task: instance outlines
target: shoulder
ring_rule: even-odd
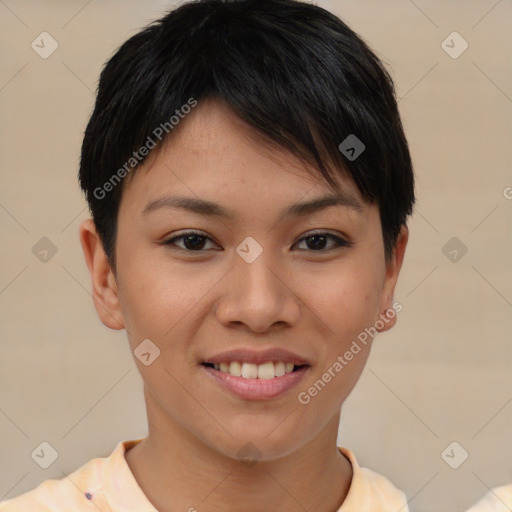
[[[509,512],[512,507],[512,484],[509,484],[492,489],[479,501],[466,512]]]
[[[71,497],[73,503],[76,502],[75,496],[75,490],[71,489],[69,485],[63,480],[51,479],[43,482],[35,488],[16,497],[0,503],[0,512],[19,512],[31,510],[39,512],[52,512],[57,511],[56,504],[62,501],[64,496],[68,501]]]
[[[351,485],[347,496],[339,512],[350,512],[354,511],[363,512],[395,512],[398,510],[405,512],[409,511],[405,493],[395,487],[391,481],[382,475],[364,467],[360,467],[353,452],[345,448],[339,447],[340,452],[351,462],[353,473]]]
[[[97,495],[93,501],[88,489],[98,488],[98,484],[105,459],[96,458],[91,460],[71,474],[60,479],[50,479],[46,480],[33,489],[18,496],[0,503],[0,512],[71,512],[86,511],[97,512],[101,497]]]
[[[359,469],[361,481],[364,483],[368,491],[372,492],[375,497],[383,501],[387,500],[393,503],[398,502],[403,506],[407,503],[405,493],[397,488],[389,479],[365,467]]]

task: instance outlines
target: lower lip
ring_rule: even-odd
[[[278,397],[296,386],[303,378],[309,369],[309,366],[304,366],[293,372],[284,375],[280,377],[275,377],[271,379],[261,379],[237,377],[202,365],[200,366],[209,373],[222,386],[233,394],[240,398],[247,400],[269,400]]]

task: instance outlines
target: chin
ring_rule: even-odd
[[[288,430],[269,436],[272,429],[263,431],[252,428],[248,428],[242,435],[230,437],[225,435],[223,441],[218,440],[206,442],[214,450],[224,456],[234,460],[243,461],[249,466],[253,465],[257,462],[261,462],[277,460],[286,456],[298,449],[303,443],[300,438],[294,439]],[[297,430],[293,433],[297,436]]]

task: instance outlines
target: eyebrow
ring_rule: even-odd
[[[224,218],[230,220],[235,218],[234,212],[216,203],[209,201],[197,198],[181,196],[164,196],[148,203],[142,212],[143,216],[149,213],[164,208],[181,209],[195,213],[200,215]],[[289,217],[297,217],[306,215],[317,212],[332,206],[343,206],[358,211],[363,210],[363,205],[355,197],[345,192],[339,192],[339,193],[316,198],[306,202],[300,202],[292,205],[284,209],[281,213],[281,219]]]

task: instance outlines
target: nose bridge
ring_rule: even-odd
[[[266,249],[253,238],[249,237],[237,246],[232,272],[230,272],[230,283],[217,308],[218,319],[224,323],[245,323],[252,331],[264,331],[274,324],[283,322],[292,323],[296,321],[299,310],[289,285],[285,285],[286,279],[284,275],[280,276],[283,272],[278,256],[272,253],[271,249]]]
[[[268,246],[264,247],[254,238],[249,236],[236,248],[237,256],[235,266],[237,275],[241,278],[240,283],[242,289],[242,293],[256,294],[256,296],[267,295],[269,300],[271,295],[279,294],[280,283],[276,276],[279,272],[279,266],[277,257]]]

